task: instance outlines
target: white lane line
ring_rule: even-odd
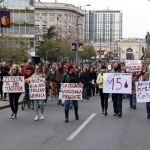
[[[96,113],[93,113],[80,127],[72,134],[66,139],[66,140],[70,141],[74,139],[81,131],[91,120],[95,117]]]

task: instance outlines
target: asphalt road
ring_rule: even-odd
[[[80,120],[76,121],[74,116],[74,112],[72,109],[70,112],[70,123],[64,123],[64,111],[62,106],[58,106],[56,101],[50,101],[48,105],[45,108],[45,120],[35,122],[34,119],[35,115],[32,109],[27,109],[23,112],[19,106],[18,119],[13,120],[8,117],[11,111],[8,107],[8,109],[0,110],[0,150],[148,150],[150,147],[149,143],[150,141],[150,120],[146,119],[146,111],[145,104],[138,104],[136,110],[130,109],[128,100],[123,101],[123,118],[114,117],[113,114],[112,102],[110,100],[109,105],[108,116],[100,115],[101,109],[99,96],[95,96],[86,102],[81,101],[79,104],[79,112]],[[70,136],[74,138],[71,140],[67,140]],[[74,132],[78,134],[74,137]],[[79,131],[79,133],[74,131]]]

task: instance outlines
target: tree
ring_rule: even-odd
[[[150,42],[148,43],[147,44],[146,53],[146,57],[150,58]]]
[[[17,62],[22,62],[24,60],[28,58],[28,52],[27,54],[28,47],[27,49],[28,44],[27,39],[23,37],[20,36],[16,37],[12,37],[12,35],[10,34],[8,35],[6,35],[0,38],[0,61],[6,61],[8,59],[12,59],[13,61],[19,63]]]
[[[48,32],[47,33],[43,35],[44,39],[54,39],[55,35],[56,37],[57,35],[55,31],[54,32],[55,28],[54,26],[50,26],[52,27],[48,28]]]

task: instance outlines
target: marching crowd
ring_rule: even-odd
[[[58,104],[64,106],[65,114],[65,122],[68,123],[69,121],[69,110],[74,106],[75,116],[76,121],[79,119],[78,110],[78,101],[76,100],[71,101],[66,99],[64,103],[57,97],[59,97],[59,92],[61,88],[61,83],[82,83],[83,85],[82,100],[85,101],[89,100],[91,96],[100,95],[101,105],[102,111],[101,113],[107,116],[108,112],[107,113],[108,107],[108,99],[111,95],[113,104],[114,112],[114,116],[122,117],[122,101],[124,96],[128,96],[130,108],[136,109],[136,97],[135,82],[141,80],[146,81],[150,81],[150,65],[145,69],[140,72],[132,72],[132,93],[127,95],[125,93],[121,94],[116,93],[116,94],[103,93],[103,73],[126,73],[127,71],[125,65],[117,62],[110,66],[107,62],[102,62],[100,67],[96,65],[84,66],[76,66],[73,64],[63,64],[62,62],[56,63],[55,62],[51,64],[47,61],[44,63],[41,62],[37,64],[32,63],[29,61],[24,61],[22,65],[13,64],[13,63],[10,59],[8,62],[4,62],[0,64],[0,88],[1,100],[6,101],[7,92],[3,94],[3,76],[24,76],[25,80],[25,84],[28,84],[29,78],[45,78],[46,91],[46,99],[42,100],[37,99],[33,100],[34,104],[35,118],[34,120],[36,121],[40,119],[43,120],[44,118],[44,103],[46,106],[47,100],[52,100],[58,98]],[[13,119],[17,118],[18,106],[18,102],[19,98],[22,93],[9,93],[9,100],[12,113],[9,117]],[[150,119],[150,102],[147,102],[146,105],[147,114],[147,118]],[[37,112],[40,107],[40,113]]]

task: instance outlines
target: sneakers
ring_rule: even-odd
[[[34,121],[38,121],[39,119],[38,115],[36,115]]]
[[[17,116],[15,115],[17,114],[13,114],[11,118],[14,119],[16,119]]]
[[[49,100],[50,101],[53,99],[50,97]]]
[[[119,112],[118,117],[122,117],[122,114],[120,113]]]
[[[84,102],[86,102],[86,99],[84,99]]]
[[[101,114],[104,114],[104,110],[102,110]]]
[[[15,114],[13,112],[10,116],[9,114],[9,118],[13,118],[11,117]]]
[[[44,118],[43,114],[41,114],[41,118],[39,119],[44,120]]]

